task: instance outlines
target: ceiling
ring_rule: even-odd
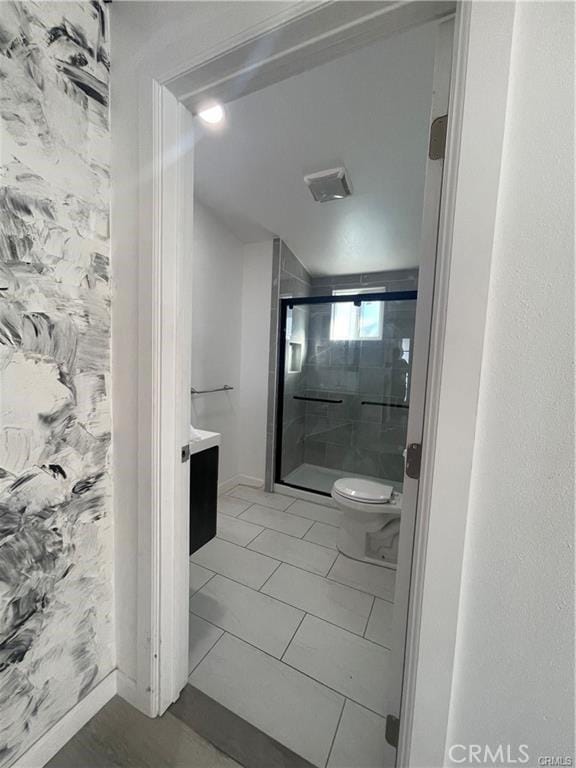
[[[340,274],[409,268],[419,265],[419,247],[435,38],[435,23],[416,28],[364,48],[227,104],[225,126],[215,131],[202,129],[196,146],[195,167],[196,192],[202,203],[210,207],[222,223],[242,242],[258,242],[274,236],[281,237],[313,275]],[[304,175],[342,165],[347,169],[353,197],[326,203],[315,203],[303,180]]]

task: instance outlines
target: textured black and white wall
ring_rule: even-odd
[[[0,2],[0,628],[0,765],[8,765],[113,669],[111,480],[109,470],[110,432],[109,154],[110,148],[108,99],[109,57],[106,10],[100,2],[27,2]]]

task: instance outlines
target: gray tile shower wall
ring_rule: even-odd
[[[273,489],[275,470],[275,455],[278,376],[278,342],[280,298],[309,296],[311,289],[311,276],[293,253],[283,241],[276,237],[273,242],[273,258],[270,335],[270,363],[268,387],[268,406],[266,448],[266,467],[265,486],[268,491]],[[303,440],[305,411],[304,404],[289,397],[289,407],[284,409],[283,425],[284,463],[293,469],[303,462],[304,446]],[[307,329],[306,312],[303,308],[294,314],[293,331],[297,336],[292,341],[302,344],[302,353],[305,354]],[[303,391],[303,370],[287,374],[286,388],[293,395]],[[286,372],[290,368],[286,360]],[[285,353],[289,355],[289,347]]]
[[[385,305],[383,336],[382,340],[354,341],[331,340],[330,336],[332,305],[328,303],[310,306],[308,343],[304,369],[305,396],[343,401],[334,403],[305,403],[303,462],[357,474],[370,475],[400,484],[403,477],[403,463],[402,452],[405,446],[408,408],[362,404],[366,401],[405,405],[407,364],[397,358],[402,339],[409,339],[412,346],[416,302],[390,302]],[[380,287],[385,282],[380,276]]]
[[[331,296],[334,290],[353,289],[385,288],[386,291],[401,291],[417,289],[418,281],[418,269],[407,269],[394,271],[350,274],[346,275],[313,277],[311,283],[311,295],[318,296]]]

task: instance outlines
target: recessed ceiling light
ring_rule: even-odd
[[[225,114],[223,106],[220,104],[214,104],[203,109],[198,112],[198,116],[205,124],[214,125],[221,123],[223,121]]]

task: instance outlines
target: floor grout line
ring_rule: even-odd
[[[293,538],[300,540],[306,535],[313,525],[313,522],[308,520],[308,518],[304,518],[296,515],[291,515],[291,517],[301,520],[307,520],[310,524],[309,528],[301,535],[292,534],[278,529],[270,528],[261,524],[253,522],[242,517],[246,512],[250,512],[251,507],[242,512],[236,519],[252,525],[258,525],[263,528],[287,535]],[[266,509],[268,511],[284,514],[286,512],[269,507],[264,507],[264,505],[258,504],[254,504],[253,506]]]
[[[371,607],[362,636],[366,639],[368,640],[368,638],[366,638],[366,632],[374,609],[376,598],[377,597],[373,596],[372,606]]]
[[[189,599],[198,592],[202,590],[216,575],[221,575],[216,572],[212,572],[212,574],[204,584],[199,588],[193,591],[189,589]],[[193,565],[197,565],[196,563],[192,563]],[[204,569],[207,570],[211,570],[209,569]],[[201,567],[203,566],[198,566]]]
[[[296,540],[310,544],[319,548],[325,550],[331,554],[334,554],[334,558],[336,559],[338,552],[338,550],[309,540],[305,538],[298,539]],[[284,534],[284,532],[275,530],[270,528],[264,527],[264,529],[256,538],[266,531],[276,534],[291,536],[289,537],[296,539],[297,537],[292,536],[289,534]],[[255,539],[253,539],[249,544],[253,543]],[[320,575],[326,576],[326,574],[322,574]],[[272,557],[271,554],[267,556]]]
[[[339,580],[330,575],[330,573],[333,569],[336,563],[336,560],[328,573],[325,578],[333,582],[356,590],[391,603],[394,603],[394,597],[385,597],[379,594],[377,595],[373,592],[369,592],[367,588],[364,588],[360,586],[354,586],[348,583]]]
[[[369,707],[365,704],[340,691],[313,677],[309,674],[298,668],[286,661],[282,660],[281,663],[305,676],[326,688],[336,693],[345,699],[348,699],[354,703],[359,705],[376,715],[384,719],[386,716]]]
[[[327,522],[323,520],[318,520],[309,518],[299,514],[295,512],[289,512],[287,507],[286,513],[291,515],[293,517],[297,517],[301,519],[311,520],[312,524],[318,523],[322,523],[329,526],[334,528],[339,529],[339,524],[335,524]],[[312,503],[311,501],[307,503]]]
[[[244,545],[246,549],[248,549],[250,545],[254,543],[258,538],[268,530],[270,530],[265,527],[263,527],[262,531],[261,531],[245,545]],[[263,554],[265,553],[260,553],[255,550],[249,550],[251,551],[255,551],[259,554]]]
[[[268,582],[280,567],[284,564],[283,561],[279,561],[278,565],[266,580],[256,591],[262,594],[266,594],[261,592],[261,591]],[[272,597],[273,596],[267,595],[268,597]],[[283,601],[279,601],[277,602],[281,602]],[[291,606],[294,607],[296,606]]]
[[[307,612],[303,612],[303,615],[289,641],[280,658],[281,661],[283,661],[284,656],[286,653],[304,620],[308,614]]]
[[[325,767],[327,767],[330,759],[338,731],[342,720],[344,709],[346,705],[347,697],[344,697],[344,699],[340,713],[330,746],[326,760]]]
[[[188,679],[194,671],[202,662],[215,646],[223,636],[224,632],[220,627],[214,627],[223,632],[210,646],[202,656],[188,673]],[[188,612],[197,618],[199,618],[207,623],[211,624],[211,626],[215,626],[208,622],[204,618],[199,616],[192,611]]]
[[[195,670],[199,667],[224,637],[227,632],[221,629],[222,633],[212,645],[209,650],[205,653],[201,660],[195,665],[192,671],[188,673],[187,680],[190,683],[190,678]],[[204,619],[204,621],[214,627],[220,630],[221,628],[217,627],[210,622]]]

